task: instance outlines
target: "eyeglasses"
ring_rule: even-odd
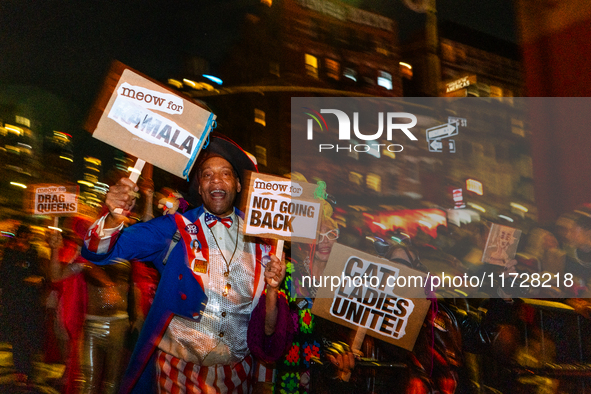
[[[318,233],[319,239],[318,243],[321,243],[325,237],[329,240],[334,240],[338,239],[339,235],[339,231],[338,229],[334,229],[324,233]]]

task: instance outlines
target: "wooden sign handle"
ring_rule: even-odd
[[[131,175],[130,173],[129,179],[136,183],[140,176],[143,168],[146,162],[143,160],[138,158],[133,169],[131,171]]]
[[[355,354],[355,352],[360,350],[367,331],[367,328],[363,327],[358,327],[351,347],[354,352]]]
[[[283,252],[284,242],[284,240],[277,240],[276,249],[275,255],[281,260]]]
[[[138,158],[133,169],[131,171],[129,178],[131,180],[136,184],[138,180],[142,170],[146,162],[143,160]],[[121,214],[123,213],[123,209],[119,208],[117,208],[113,211],[117,214]]]

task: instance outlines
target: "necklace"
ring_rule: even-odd
[[[236,237],[234,250],[229,261],[226,259],[223,253],[222,249],[219,245],[216,238],[211,229],[211,228],[208,227],[209,230],[220,253],[226,265],[226,271],[223,275],[228,278],[230,271],[230,265],[233,259],[237,249],[238,243],[239,223],[239,219],[237,215],[236,232]]]

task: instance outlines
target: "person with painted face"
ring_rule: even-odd
[[[95,222],[87,234],[83,256],[97,264],[108,264],[117,258],[151,261],[160,273],[161,277],[150,311],[146,319],[121,387],[121,392],[150,393],[190,392],[225,393],[249,392],[252,369],[252,352],[247,343],[247,330],[254,330],[261,339],[262,347],[252,350],[255,356],[271,360],[280,357],[288,343],[292,322],[286,300],[279,297],[278,287],[285,275],[285,264],[271,253],[272,248],[257,238],[244,236],[242,214],[234,206],[238,194],[242,190],[241,175],[244,170],[257,171],[256,166],[242,149],[232,141],[217,133],[211,133],[208,146],[200,154],[191,183],[191,198],[199,198],[201,205],[182,214],[166,215],[122,229],[124,218],[116,210],[130,211],[134,205],[137,186],[126,177],[111,187],[105,202],[110,212]]]

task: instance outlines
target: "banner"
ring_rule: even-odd
[[[32,186],[33,193],[28,193],[25,203],[27,211],[35,215],[47,215],[64,216],[77,213],[79,208],[78,205],[78,195],[79,191],[77,186],[69,186],[45,184],[41,184]]]
[[[183,178],[187,177],[215,121],[215,115],[194,103],[191,99],[181,97],[178,93],[164,85],[150,79],[116,61],[111,70],[102,91],[90,115],[85,127],[94,137],[127,153],[159,167],[173,174]]]
[[[247,190],[242,204],[245,215],[245,222],[244,231],[245,235],[270,238],[305,243],[315,243],[322,209],[321,199],[313,197],[317,186],[312,184],[301,182],[293,182],[286,178],[251,172],[246,177],[246,183]]]
[[[317,288],[316,298],[312,309],[313,314],[353,329],[368,329],[366,334],[412,351],[431,302],[426,299],[424,289],[427,285],[427,274],[335,243],[322,277],[310,278],[302,277],[297,279],[305,286],[309,283]]]

